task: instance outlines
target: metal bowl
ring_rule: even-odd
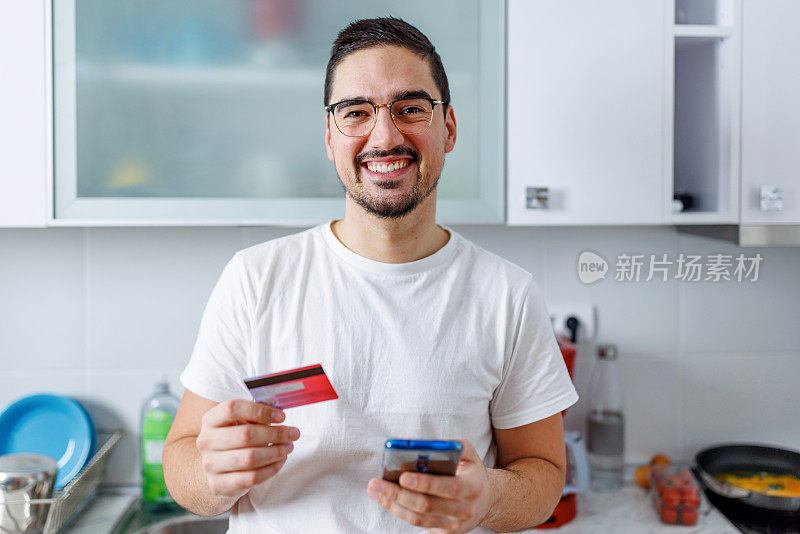
[[[31,501],[51,498],[58,469],[55,460],[46,455],[30,453],[16,453],[0,456],[0,532],[39,532],[44,528],[49,507],[48,503],[32,503]]]

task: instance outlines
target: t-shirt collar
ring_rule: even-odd
[[[416,261],[401,263],[385,263],[366,258],[352,251],[342,244],[332,231],[331,225],[335,221],[331,220],[321,226],[322,235],[328,247],[337,257],[351,265],[372,273],[388,275],[411,275],[421,273],[439,266],[445,263],[452,257],[456,250],[459,237],[457,233],[448,227],[442,226],[449,234],[450,238],[446,244],[434,253]]]

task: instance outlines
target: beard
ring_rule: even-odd
[[[355,187],[348,188],[339,175],[339,179],[346,194],[357,204],[367,212],[377,217],[385,219],[396,219],[404,216],[412,211],[431,195],[436,188],[441,175],[441,168],[436,178],[429,187],[425,187],[422,172],[419,165],[419,154],[414,150],[408,147],[399,146],[387,151],[373,151],[361,154],[354,159],[355,169]],[[397,198],[389,199],[367,193],[360,185],[364,183],[360,177],[363,170],[361,163],[367,158],[388,157],[400,155],[409,155],[417,166],[411,190]],[[396,188],[398,184],[389,182],[378,186],[388,190]]]

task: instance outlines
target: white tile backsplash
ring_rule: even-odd
[[[800,426],[796,409],[800,404],[800,389],[797,384],[800,373],[800,351],[784,354],[723,353],[706,355],[687,356],[681,367],[685,394],[681,397],[682,413],[686,450],[695,451],[719,442],[753,442],[768,443],[800,449]]]
[[[0,410],[4,410],[8,405],[22,397],[32,394],[45,393],[63,395],[77,399],[81,399],[86,393],[85,385],[86,375],[83,369],[57,369],[41,368],[37,370],[11,370],[7,361],[3,356],[2,360],[2,389],[0,389]]]
[[[545,277],[546,253],[545,244],[548,230],[537,228],[527,228],[496,226],[453,226],[453,229],[466,238],[471,240],[481,247],[523,267],[532,274],[544,294],[546,290]]]
[[[88,286],[86,295],[89,325],[87,354],[91,368],[154,368],[180,365],[190,355],[205,304],[225,264],[242,245],[241,231],[236,228],[151,228],[119,229],[91,228],[87,236],[88,262]]]
[[[82,368],[85,362],[83,339],[84,318],[83,313],[83,235],[81,229],[0,229],[0,360],[3,368],[24,369]]]
[[[684,290],[684,312],[680,318],[685,334],[685,352],[738,352],[742,351],[767,352],[797,351],[800,344],[800,248],[739,248],[723,242],[687,235],[681,237],[681,252],[698,254],[719,254],[750,257],[761,254],[762,258],[757,281],[709,281],[686,283]]]
[[[652,355],[636,354],[620,351],[618,357],[618,374],[623,390],[625,437],[625,448],[628,462],[646,463],[655,452],[663,452],[677,459],[683,457],[684,433],[681,422],[682,377],[679,359],[673,354]],[[578,403],[569,409],[565,419],[565,426],[570,429],[579,430],[585,435],[589,401],[589,385],[595,362],[594,357],[596,346],[580,345],[575,372],[574,382],[580,396]]]
[[[726,440],[753,440],[800,448],[800,426],[795,423],[800,391],[796,386],[800,371],[800,249],[784,248],[741,249],[718,241],[683,235],[670,228],[510,228],[499,226],[455,226],[466,238],[534,273],[548,303],[590,302],[599,309],[598,341],[618,344],[626,409],[626,450],[628,462],[642,462],[658,451],[689,460],[700,447]],[[0,375],[5,386],[0,391],[0,406],[28,392],[49,391],[73,396],[84,402],[100,426],[119,426],[128,432],[114,458],[109,475],[112,482],[137,481],[139,408],[162,374],[166,374],[176,395],[183,393],[177,377],[190,356],[205,303],[225,263],[241,248],[302,230],[298,228],[203,228],[0,229]],[[650,281],[616,282],[613,276],[618,253],[675,254],[682,252],[749,254],[758,251],[764,258],[758,283],[703,283]],[[580,344],[574,379],[582,400],[567,413],[567,427],[582,429],[596,342]],[[584,250],[594,250],[610,263],[607,279],[584,286],[577,278],[577,256]]]
[[[664,254],[673,255],[677,249],[677,240],[674,230],[668,228],[630,227],[626,228],[555,228],[548,231],[546,245],[547,255],[545,283],[547,301],[551,303],[590,303],[596,305],[598,314],[597,341],[619,343],[622,350],[635,354],[661,354],[678,352],[678,282],[673,279],[661,280],[657,274],[648,282],[649,255],[654,254],[659,258]],[[610,267],[605,278],[591,284],[583,284],[578,277],[578,257],[585,250],[592,251],[604,258]],[[645,255],[646,259],[640,273],[639,281],[619,281],[615,280],[617,257],[622,253],[630,255]]]
[[[180,399],[183,393],[183,388],[178,379],[181,369],[173,368],[154,368],[121,371],[91,370],[86,373],[86,391],[83,398],[90,413],[99,427],[123,429],[124,434],[107,475],[107,480],[112,483],[131,483],[138,480],[140,465],[139,447],[141,410],[144,402],[155,390],[155,384],[165,377],[170,385],[171,393]]]

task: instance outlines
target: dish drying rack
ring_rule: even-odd
[[[98,429],[98,441],[99,447],[89,462],[69,484],[62,489],[55,492],[52,498],[44,499],[33,499],[29,501],[31,505],[45,506],[49,508],[47,514],[47,518],[42,534],[55,534],[81,509],[96,492],[97,487],[103,479],[111,451],[121,438],[123,434],[120,429]]]

